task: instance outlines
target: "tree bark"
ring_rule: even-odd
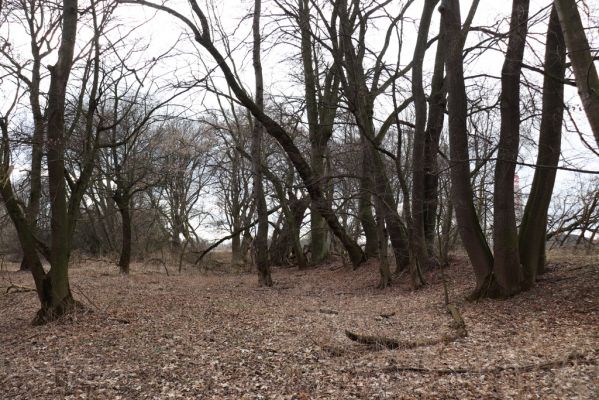
[[[545,74],[543,86],[543,101],[540,132],[538,147],[537,166],[534,176],[531,191],[524,212],[519,234],[519,248],[524,277],[524,284],[525,288],[532,286],[536,279],[537,274],[543,270],[545,259],[545,248],[547,224],[547,216],[552,194],[557,170],[551,167],[557,167],[560,155],[562,126],[564,107],[564,86],[563,81],[566,69],[566,49],[563,35],[555,6],[554,6],[549,20],[545,50]]]
[[[48,96],[47,113],[48,117],[47,136],[47,156],[51,210],[51,255],[50,260],[51,268],[48,273],[47,286],[44,295],[49,297],[36,317],[36,322],[43,323],[54,319],[70,311],[80,305],[73,299],[70,289],[68,274],[68,265],[70,253],[69,224],[66,199],[64,154],[65,150],[65,106],[66,88],[72,65],[77,30],[78,4],[77,0],[63,0],[62,21],[62,35],[56,64],[50,68],[51,81]]]
[[[415,263],[414,268],[419,270],[426,265],[427,253],[425,239],[424,212],[425,208],[424,198],[425,186],[425,167],[426,127],[427,115],[426,98],[423,86],[423,62],[426,51],[428,35],[432,17],[437,0],[425,0],[419,26],[412,64],[412,94],[414,99],[415,113],[414,141],[412,151],[413,172],[412,177],[412,204],[410,224],[410,244],[412,255],[411,263]]]
[[[571,60],[579,95],[584,109],[598,146],[599,146],[599,78],[592,54],[575,0],[555,0],[554,4],[557,10],[558,15],[568,51],[568,55]]]
[[[258,219],[257,231],[254,239],[255,261],[258,272],[259,282],[260,286],[272,286],[272,281],[268,257],[268,212],[264,193],[262,167],[262,144],[263,128],[261,123],[258,119],[254,119],[254,125],[252,134],[251,153],[252,158],[254,198]],[[261,36],[260,32],[261,0],[255,0],[255,4],[252,29],[253,33],[253,62],[255,77],[255,104],[262,113],[264,109],[263,90],[263,81],[261,59]]]
[[[500,97],[501,119],[500,135],[498,147],[498,158],[495,169],[494,202],[494,224],[493,228],[494,258],[493,273],[501,290],[501,296],[510,296],[517,293],[521,290],[522,274],[519,255],[517,230],[514,201],[514,177],[519,145],[520,105],[520,80],[521,66],[526,42],[529,4],[529,0],[514,0],[512,4],[512,11],[507,51],[501,74],[501,81],[502,89]]]
[[[115,201],[117,204],[121,218],[122,240],[121,247],[121,251],[118,264],[120,273],[124,275],[128,275],[130,271],[131,250],[132,244],[132,225],[130,203],[130,199],[127,197],[119,197],[115,196]]]
[[[325,82],[321,86],[314,63],[312,34],[310,26],[310,0],[298,0],[298,23],[301,35],[301,54],[304,77],[305,98],[311,151],[311,167],[322,192],[326,194],[326,156],[329,140],[333,131],[333,125],[338,105],[338,96],[339,80],[333,67],[325,75]],[[329,233],[326,222],[313,204],[311,210],[311,264],[318,264],[328,257],[330,244]]]
[[[462,51],[462,39],[460,9],[459,0],[444,0],[439,10],[442,15],[442,22],[445,28],[446,36],[444,45],[447,51],[446,69],[448,96],[448,120],[450,151],[450,158],[451,194],[457,222],[459,235],[470,260],[475,274],[476,284],[472,297],[477,297],[493,288],[493,278],[492,273],[493,257],[480,225],[473,202],[473,191],[470,179],[467,122],[467,102],[464,79]]]
[[[360,180],[360,189],[358,203],[358,216],[364,232],[365,240],[365,253],[367,257],[377,257],[379,248],[377,228],[377,224],[372,212],[373,207],[372,200],[372,194],[374,189],[372,179],[374,172],[372,167],[372,163],[370,155],[370,144],[363,138],[361,139],[362,169],[362,174]]]
[[[441,134],[443,128],[446,98],[446,88],[444,84],[445,48],[441,39],[438,43],[436,51],[434,68],[432,78],[427,125],[425,133],[424,170],[423,212],[424,234],[428,254],[429,258],[435,258],[435,230],[437,218],[439,174],[438,167],[437,156]],[[444,37],[443,25],[441,24],[439,36]]]

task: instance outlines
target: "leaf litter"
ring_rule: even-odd
[[[469,336],[445,342],[435,339],[452,333],[451,319],[444,308],[441,274],[434,271],[427,273],[428,286],[414,293],[402,279],[383,291],[375,288],[379,274],[374,261],[354,273],[332,264],[301,273],[293,269],[273,269],[274,288],[258,288],[255,275],[185,272],[180,276],[168,276],[137,263],[128,277],[120,276],[115,268],[88,263],[70,268],[74,296],[85,303],[89,311],[38,328],[29,324],[38,306],[35,293],[13,291],[0,294],[0,399],[428,399],[533,398],[552,399],[599,399],[599,291],[595,288],[599,277],[599,265],[567,262],[554,264],[534,289],[508,300],[485,300],[474,304],[465,301],[472,279],[468,265],[458,258],[445,272],[452,302],[460,308]],[[408,342],[431,343],[411,348],[382,349],[353,342],[344,334],[346,330]],[[6,270],[0,273],[3,281],[22,287],[32,287],[31,275]]]

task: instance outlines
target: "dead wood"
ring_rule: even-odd
[[[397,349],[411,349],[419,347],[430,346],[442,343],[447,343],[456,340],[458,336],[454,336],[444,335],[440,338],[428,339],[421,339],[413,341],[402,341],[391,338],[380,336],[372,336],[359,334],[346,330],[345,335],[351,340],[368,346],[375,350],[388,349],[392,350]]]
[[[37,289],[29,287],[13,284],[11,283],[6,289],[5,293],[7,294],[14,293],[21,293],[34,291]]]
[[[449,303],[446,307],[453,320],[452,326],[456,329],[457,337],[464,337],[468,336],[466,328],[465,322],[462,317],[458,307],[454,304]]]
[[[547,370],[564,367],[568,365],[578,364],[595,365],[597,360],[591,359],[586,359],[584,355],[576,352],[572,352],[564,359],[553,360],[541,363],[534,363],[518,366],[499,366],[491,368],[476,369],[464,368],[431,368],[391,365],[383,370],[388,373],[399,372],[408,372],[433,373],[441,375],[456,374],[495,374],[503,372],[529,372],[534,371]]]
[[[326,309],[322,308],[318,310],[320,314],[321,313],[331,315],[338,315],[339,313],[338,311],[330,309]]]

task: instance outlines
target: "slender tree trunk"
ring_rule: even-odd
[[[447,52],[446,66],[447,70],[448,108],[450,155],[451,194],[460,236],[463,245],[468,255],[474,271],[476,280],[476,287],[471,297],[475,298],[494,290],[495,286],[492,273],[493,257],[480,225],[473,202],[473,191],[470,179],[467,122],[467,102],[464,79],[462,51],[462,39],[460,9],[459,0],[445,0],[439,9],[442,15],[442,22],[445,28],[446,36],[444,44]]]
[[[353,265],[358,266],[365,261],[365,256],[361,248],[347,233],[343,228],[321,189],[318,185],[319,181],[306,161],[301,152],[287,132],[283,127],[271,118],[252,100],[241,86],[220,52],[216,48],[209,38],[201,36],[195,38],[212,56],[220,67],[228,84],[240,103],[248,109],[256,119],[260,121],[266,130],[281,146],[293,164],[305,185],[314,205],[320,214],[327,222],[332,233],[339,239],[347,253]]]
[[[493,240],[494,244],[494,263],[493,272],[503,296],[510,296],[521,291],[522,273],[520,262],[514,200],[514,177],[519,145],[520,107],[520,80],[521,66],[526,42],[529,4],[529,0],[514,0],[512,4],[512,14],[510,24],[510,31],[507,50],[501,76],[502,89],[500,97],[501,123],[497,163],[495,168]]]
[[[388,237],[385,225],[383,205],[380,199],[376,196],[375,201],[376,215],[376,223],[378,243],[379,268],[380,278],[378,288],[383,289],[391,285],[392,281],[392,276],[389,264],[388,255]]]
[[[439,173],[438,169],[437,156],[440,138],[443,127],[446,98],[446,90],[444,84],[445,48],[442,44],[438,44],[436,52],[435,61],[431,85],[431,93],[429,103],[429,110],[425,138],[424,163],[424,190],[423,194],[424,198],[423,205],[424,234],[428,255],[431,259],[435,257],[435,230],[437,221]],[[444,36],[443,25],[441,25],[439,36]]]
[[[415,113],[414,141],[412,151],[413,172],[412,177],[412,206],[410,224],[410,243],[412,258],[411,262],[416,264],[413,268],[420,270],[426,265],[427,254],[425,240],[424,212],[425,208],[424,197],[425,193],[425,162],[427,107],[425,94],[423,86],[423,63],[427,45],[428,34],[433,13],[438,0],[425,0],[419,26],[413,58],[412,75],[412,94],[414,99]]]
[[[260,121],[254,118],[254,126],[252,135],[251,154],[252,157],[254,198],[256,203],[256,209],[258,217],[258,223],[256,237],[254,238],[255,260],[259,277],[259,284],[262,286],[273,286],[268,259],[268,212],[264,192],[262,178],[262,158],[261,154],[263,127]],[[256,88],[255,101],[258,108],[263,112],[264,108],[263,91],[263,81],[260,50],[261,51],[260,19],[261,15],[261,0],[255,0],[255,6],[253,18],[253,63],[254,67]]]
[[[597,143],[599,146],[599,78],[592,54],[575,0],[555,0],[554,2],[559,18],[561,27],[564,35],[569,57],[572,63],[579,95],[589,122]]]
[[[543,270],[545,259],[545,248],[547,224],[547,216],[554,185],[556,173],[556,167],[559,161],[561,144],[561,135],[564,107],[564,85],[562,81],[565,76],[566,49],[563,35],[555,6],[551,12],[548,28],[545,50],[545,74],[543,88],[543,104],[538,148],[537,165],[534,176],[531,191],[524,212],[519,234],[519,248],[524,276],[524,286],[529,287],[534,284],[537,274]]]

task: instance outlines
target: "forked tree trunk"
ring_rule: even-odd
[[[451,194],[460,237],[474,270],[476,281],[476,287],[471,297],[475,298],[494,290],[495,285],[492,274],[493,256],[480,226],[473,200],[473,191],[470,179],[467,122],[467,102],[464,79],[462,51],[462,39],[460,9],[459,0],[444,0],[439,10],[441,13],[446,35],[444,44],[447,52],[446,65],[447,70],[448,108],[450,155]]]
[[[252,136],[251,150],[253,173],[253,180],[254,196],[258,218],[258,223],[256,235],[254,239],[255,259],[259,280],[260,286],[273,286],[268,259],[268,212],[265,199],[262,178],[263,180],[262,167],[262,142],[263,128],[261,122],[254,118],[254,124]],[[256,92],[255,97],[255,102],[260,111],[264,110],[263,89],[263,82],[261,60],[261,39],[260,32],[261,0],[255,0],[255,5],[253,19],[253,63],[255,75]]]
[[[494,261],[493,272],[501,291],[501,296],[510,296],[519,292],[522,288],[522,272],[520,262],[514,200],[514,184],[515,170],[519,147],[520,107],[520,82],[521,66],[526,42],[529,4],[529,0],[513,0],[508,46],[501,74],[501,84],[502,89],[500,97],[501,119],[500,136],[498,146],[498,158],[495,169],[493,242],[494,246]]]
[[[524,287],[528,288],[534,284],[537,274],[543,271],[545,260],[545,248],[548,210],[553,190],[558,162],[560,157],[561,137],[564,107],[564,86],[563,81],[566,69],[566,51],[564,39],[555,5],[552,10],[548,26],[545,50],[545,74],[543,88],[543,101],[537,161],[531,191],[524,212],[519,234],[519,248],[524,277]]]
[[[68,274],[68,265],[70,253],[69,224],[66,199],[64,154],[65,150],[65,106],[66,88],[72,65],[77,28],[78,4],[77,0],[63,0],[62,33],[57,62],[50,69],[51,78],[48,98],[47,113],[48,117],[47,136],[47,157],[51,211],[51,231],[52,235],[50,261],[51,267],[45,282],[43,295],[46,299],[42,303],[42,308],[38,313],[36,322],[43,323],[54,319],[80,306],[73,298],[70,289]]]
[[[298,15],[297,19],[301,35],[301,54],[304,77],[304,83],[306,106],[311,153],[311,167],[322,192],[326,194],[326,154],[329,140],[333,131],[333,124],[338,104],[338,93],[339,80],[333,67],[325,75],[325,82],[321,85],[314,62],[313,49],[313,39],[310,24],[310,0],[298,0]],[[328,227],[326,221],[318,211],[316,206],[312,204],[311,211],[310,231],[311,241],[311,264],[318,264],[328,257],[330,244]]]
[[[572,63],[578,91],[581,100],[590,125],[597,143],[599,146],[599,78],[592,54],[575,0],[555,0],[554,2],[559,18],[561,27],[564,35],[569,57]]]

